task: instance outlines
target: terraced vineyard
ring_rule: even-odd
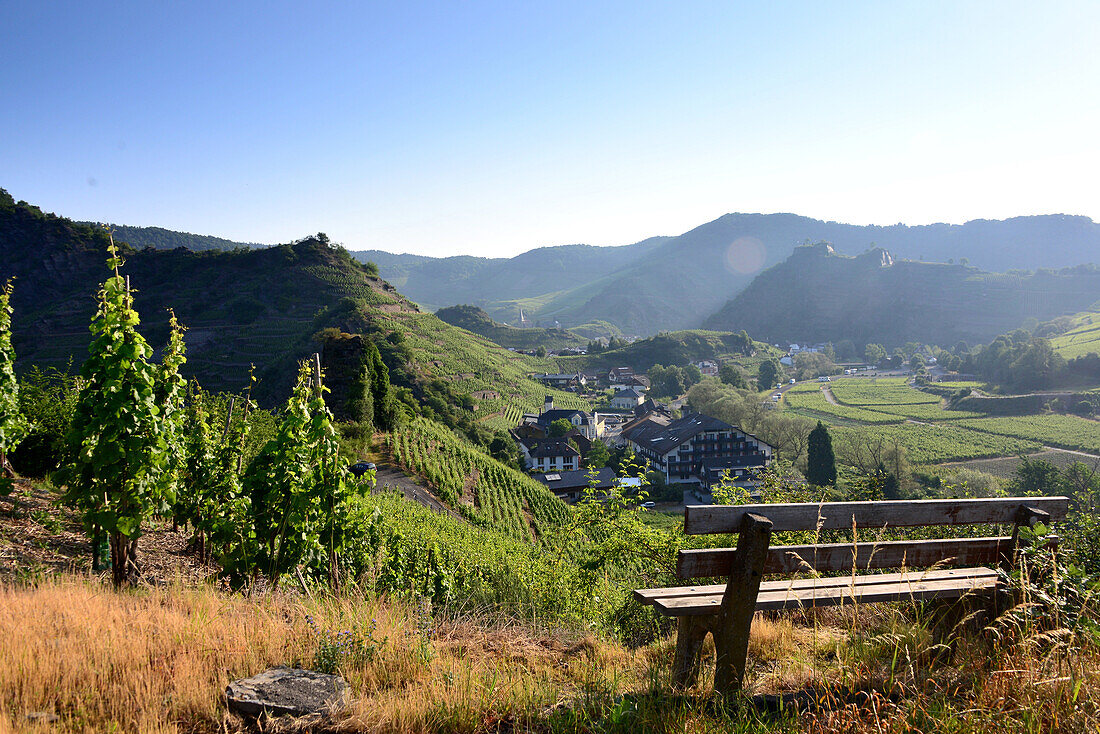
[[[398,329],[404,333],[406,346],[412,351],[417,371],[425,377],[447,380],[462,392],[493,391],[500,397],[477,400],[476,416],[488,427],[504,429],[513,427],[519,423],[522,413],[536,411],[542,406],[547,395],[551,395],[557,408],[591,409],[590,403],[576,394],[550,388],[527,376],[531,373],[554,368],[551,362],[509,351],[486,339],[446,323],[431,314],[401,312],[373,314],[374,321],[384,328]]]
[[[524,540],[538,541],[566,523],[570,509],[539,482],[498,462],[457,437],[444,427],[430,420],[419,418],[389,435],[387,440],[394,459],[402,467],[425,478],[437,491],[440,497],[471,520]]]

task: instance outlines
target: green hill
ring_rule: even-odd
[[[1086,310],[1069,317],[1063,326],[1068,327],[1064,331],[1060,328],[1061,333],[1050,336],[1050,342],[1053,349],[1067,360],[1093,353],[1100,354],[1100,301]]]
[[[615,367],[628,366],[642,374],[655,364],[684,366],[689,362],[720,359],[733,362],[754,372],[761,360],[780,356],[781,352],[766,344],[754,341],[746,334],[698,330],[685,330],[665,333],[636,341],[621,347],[587,355],[555,358],[559,371],[606,371]]]
[[[341,248],[329,245],[323,236],[263,249],[192,252],[184,249],[127,251],[125,270],[136,290],[135,305],[143,320],[141,330],[155,348],[167,340],[168,308],[173,308],[187,330],[188,361],[184,370],[211,390],[235,390],[247,385],[249,365],[257,365],[259,400],[271,406],[284,399],[298,361],[319,348],[313,336],[329,326],[351,333],[370,333],[379,340],[399,331],[393,342],[401,341],[399,375],[408,384],[448,384],[450,394],[480,392],[467,407],[488,426],[515,425],[520,413],[540,407],[548,390],[526,374],[551,368],[553,363],[517,354],[426,314]],[[16,276],[13,300],[15,345],[21,368],[31,364],[78,368],[87,352],[95,291],[106,276],[107,231],[40,211],[0,190],[0,281]],[[571,394],[551,391],[564,406],[580,400]]]
[[[768,342],[815,342],[851,340],[857,344],[873,342],[894,346],[910,341],[944,344],[984,342],[1017,328],[1029,319],[1044,320],[1063,314],[1076,312],[1094,302],[1100,290],[1100,266],[1079,266],[1061,270],[1017,271],[990,274],[969,266],[896,260],[889,252],[875,247],[856,257],[842,256],[826,243],[800,247],[783,263],[764,272],[706,322],[707,328],[727,330],[744,329]]]
[[[532,350],[541,346],[549,350],[556,350],[564,348],[585,348],[588,340],[565,329],[529,328],[518,328],[504,325],[496,322],[484,311],[476,306],[464,305],[457,305],[441,309],[435,312],[436,316],[448,323],[484,337],[502,346],[518,349]]]

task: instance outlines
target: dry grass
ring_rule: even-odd
[[[225,594],[209,587],[191,588],[179,585],[116,594],[96,581],[59,575],[34,587],[5,585],[0,593],[0,731],[125,731],[142,732],[217,731],[239,726],[225,715],[221,695],[228,682],[275,665],[311,664],[317,644],[304,618],[310,613],[323,630],[369,630],[373,620],[373,638],[382,644],[373,659],[350,661],[342,669],[359,699],[332,728],[347,731],[427,731],[483,728],[488,720],[530,716],[584,689],[629,689],[641,685],[649,652],[635,652],[590,638],[572,639],[567,636],[533,636],[518,628],[496,628],[468,621],[436,623],[408,604],[345,598],[316,601],[287,594],[269,595],[254,600]],[[51,723],[27,717],[29,713],[60,717]]]
[[[315,600],[285,592],[250,599],[183,582],[117,594],[93,578],[59,575],[32,586],[9,584],[0,588],[0,732],[194,732],[241,731],[245,725],[224,713],[223,692],[228,682],[274,665],[313,664],[318,642],[305,621],[310,614],[323,631],[349,630],[377,646],[373,654],[343,661],[340,670],[351,683],[356,701],[334,720],[286,722],[265,729],[361,732],[604,731],[834,731],[1100,732],[1100,648],[1064,631],[1037,633],[1006,630],[996,646],[985,637],[960,639],[949,653],[934,643],[928,624],[903,605],[827,611],[811,621],[804,615],[758,617],[753,627],[749,692],[758,695],[812,690],[824,704],[802,714],[777,716],[716,707],[709,697],[709,680],[685,697],[674,694],[663,684],[671,663],[673,639],[634,651],[593,637],[538,633],[481,619],[442,620],[407,602],[346,597]],[[41,713],[58,719],[27,718]]]

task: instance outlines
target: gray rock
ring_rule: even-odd
[[[230,683],[226,690],[228,709],[233,712],[246,717],[256,717],[265,712],[270,716],[287,715],[302,716],[342,707],[348,702],[349,686],[342,677],[305,670],[279,667],[269,669],[257,675]]]

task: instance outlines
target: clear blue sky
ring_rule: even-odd
[[[4,0],[0,12],[0,185],[16,197],[73,218],[159,226],[250,241],[283,242],[320,230],[352,249],[374,248],[430,254],[509,255],[544,244],[626,244],[656,234],[677,234],[728,212],[789,212],[853,223],[922,223],[1059,212],[1100,216],[1100,2],[537,3],[67,2]]]

